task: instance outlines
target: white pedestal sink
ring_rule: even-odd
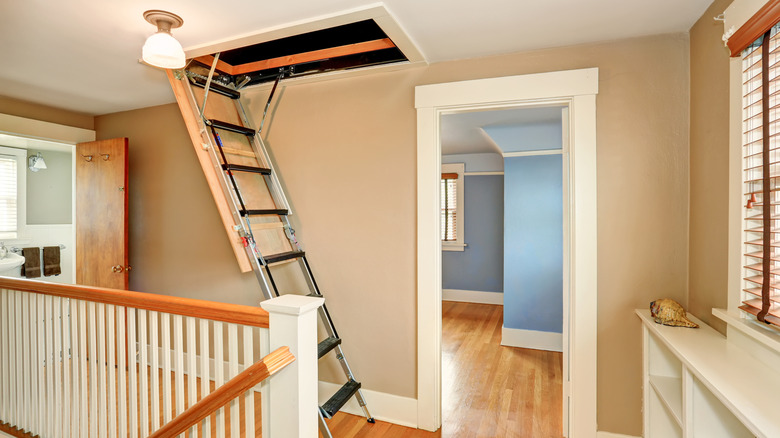
[[[0,275],[11,275],[15,273],[14,270],[15,270],[24,263],[25,259],[23,256],[9,252],[4,258],[0,259]]]

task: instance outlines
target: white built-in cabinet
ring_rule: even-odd
[[[690,319],[701,325],[699,329],[663,326],[654,322],[648,310],[636,310],[643,324],[643,341],[644,361],[643,372],[644,394],[644,438],[703,438],[780,437],[780,370],[773,370],[696,318],[688,315]]]

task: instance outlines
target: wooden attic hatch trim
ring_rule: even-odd
[[[351,44],[285,56],[243,64],[236,65],[234,66],[223,61],[218,60],[216,70],[232,76],[250,73],[268,69],[278,68],[303,63],[326,60],[327,59],[358,54],[397,47],[389,38],[385,38],[375,40]],[[210,55],[206,55],[194,58],[194,60],[207,65],[212,65],[214,61],[214,56]]]

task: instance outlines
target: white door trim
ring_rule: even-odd
[[[418,427],[427,430],[437,430],[441,425],[441,249],[439,223],[439,176],[441,162],[440,115],[482,109],[496,109],[532,105],[564,104],[569,106],[570,122],[569,197],[569,265],[564,274],[568,280],[570,295],[563,299],[569,302],[568,315],[564,314],[564,332],[568,370],[564,370],[564,386],[570,393],[568,424],[573,438],[596,438],[596,303],[597,293],[596,270],[597,195],[596,184],[596,95],[598,91],[598,68],[585,69],[419,86],[415,88],[418,127],[417,168],[417,206],[418,384]]]

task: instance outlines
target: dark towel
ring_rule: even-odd
[[[22,254],[25,259],[25,262],[22,266],[21,274],[27,278],[36,278],[41,276],[40,259],[40,248],[36,247],[30,247],[28,248],[22,248]]]
[[[52,276],[61,274],[60,259],[60,250],[59,246],[51,246],[43,248],[43,254],[44,276]]]

